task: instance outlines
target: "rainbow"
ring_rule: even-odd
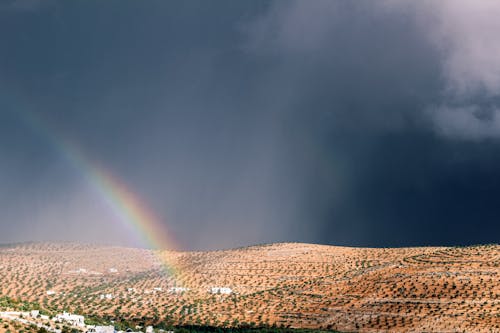
[[[166,273],[175,277],[180,271],[180,266],[172,261],[160,250],[172,250],[176,248],[174,240],[167,231],[164,224],[126,184],[97,163],[88,158],[77,145],[50,128],[47,122],[42,120],[39,116],[32,112],[21,112],[22,118],[37,132],[45,137],[80,173],[96,191],[102,199],[118,218],[125,228],[132,230],[136,236],[139,235],[143,244],[154,251],[162,264]]]

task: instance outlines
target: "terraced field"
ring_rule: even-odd
[[[71,244],[26,244],[0,248],[0,291],[2,295],[39,303],[47,309],[63,309],[82,314],[153,324],[161,322],[183,325],[190,324],[220,326],[272,326],[332,329],[343,331],[378,332],[500,332],[500,245],[440,248],[432,247],[387,249],[353,248],[291,243],[283,243],[211,252],[158,252],[140,249]],[[173,274],[167,273],[160,257],[180,268]],[[230,288],[230,294],[225,290],[210,289],[215,287]]]

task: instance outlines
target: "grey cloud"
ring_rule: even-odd
[[[55,6],[28,15],[1,11],[0,30],[0,82],[4,93],[0,118],[0,203],[3,214],[1,239],[33,235],[48,239],[55,229],[54,237],[73,237],[81,227],[81,240],[105,239],[127,245],[130,237],[83,181],[79,170],[71,168],[51,142],[20,123],[16,113],[21,107],[41,115],[52,125],[58,138],[70,139],[89,157],[123,180],[157,215],[185,249],[218,248],[273,241],[298,241],[353,245],[393,245],[483,242],[496,235],[498,186],[482,186],[498,178],[497,148],[489,141],[478,150],[471,139],[495,135],[497,105],[486,88],[459,88],[463,74],[452,76],[451,56],[451,39],[432,3],[354,1],[154,1],[142,2],[122,0],[89,2],[54,1]],[[482,220],[472,239],[467,217]],[[6,212],[18,225],[7,226]],[[477,75],[489,88],[496,84]]]
[[[420,29],[441,53],[442,73],[447,83],[445,91],[449,94],[456,95],[468,95],[480,92],[486,92],[493,95],[498,94],[500,87],[500,41],[497,33],[500,29],[500,24],[497,18],[500,13],[500,4],[495,1],[482,0],[474,1],[455,1],[451,0],[437,1],[427,1],[387,0],[377,3],[389,13],[396,15],[403,13],[413,16]]]
[[[498,18],[500,14],[500,3],[486,0],[472,1],[449,1],[427,2],[436,18],[436,25],[427,31],[444,53],[444,74],[449,84],[448,89],[451,94],[469,95],[484,91],[490,95],[497,95],[500,91],[500,40],[497,35],[500,30],[500,22]]]
[[[469,138],[475,140],[485,138],[493,138],[500,137],[497,116],[489,119],[482,119],[476,114],[492,112],[480,109],[485,107],[474,102],[479,99],[483,100],[488,99],[494,102],[500,94],[500,40],[497,35],[500,30],[500,3],[486,0],[470,1],[418,1],[409,5],[407,1],[389,1],[384,2],[388,7],[402,9],[413,12],[417,19],[423,32],[441,53],[442,68],[441,73],[445,82],[442,92],[442,101],[429,113],[432,118],[439,133],[452,137],[463,139]]]
[[[435,120],[438,127],[444,129],[444,133],[455,137],[476,139],[500,137],[500,129],[498,117],[498,108],[492,111],[493,116],[488,119],[481,119],[474,115],[480,112],[489,112],[485,110],[481,111],[482,106],[473,103],[473,99],[482,93],[490,100],[500,95],[500,40],[497,35],[500,30],[500,22],[498,18],[500,14],[500,3],[492,1],[470,1],[456,2],[448,1],[437,4],[436,13],[439,17],[437,28],[438,35],[437,41],[445,46],[444,74],[448,82],[446,94],[449,98],[461,100],[463,105],[454,110],[445,103],[435,111]]]
[[[443,135],[459,139],[480,140],[489,137],[498,137],[500,134],[500,109],[495,108],[491,109],[475,105],[469,105],[460,107],[451,107],[443,106],[429,109],[429,112],[436,122],[436,130]]]
[[[376,3],[365,1],[355,3],[331,1],[302,1],[274,2],[267,13],[248,26],[249,37],[248,48],[262,55],[286,56],[287,59],[301,57],[302,61],[291,65],[306,67],[312,62],[324,64],[323,70],[328,70],[327,64],[333,61],[347,67],[356,64],[358,73],[363,71],[362,64],[357,64],[359,60],[370,62],[380,68],[385,64],[393,67],[386,70],[395,70],[398,65],[395,59],[390,57],[391,52],[397,52],[395,57],[409,56],[401,49],[388,47],[382,55],[386,58],[379,62],[377,50],[372,48],[372,43],[379,43],[378,47],[385,47],[383,38],[378,39],[376,33],[366,30],[377,24],[376,31],[386,33],[388,41],[401,43],[401,48],[406,47],[404,40],[391,39],[393,32],[387,28],[391,21],[400,24],[396,29],[415,29],[436,52],[443,84],[436,93],[440,95],[439,101],[432,101],[420,109],[422,118],[429,116],[440,134],[464,138],[496,137],[500,134],[492,120],[476,118],[474,114],[481,105],[474,104],[478,97],[493,99],[499,96],[500,88],[500,40],[497,35],[500,30],[500,4],[493,1],[421,1],[417,2],[388,0]],[[419,61],[417,53],[415,61],[409,61],[409,66],[414,66]],[[437,105],[432,112],[425,112],[433,105]],[[308,80],[300,73],[298,80]],[[354,46],[356,53],[349,53]]]
[[[300,112],[319,115],[332,122],[333,126],[347,127],[354,131],[399,130],[405,127],[411,118],[420,118],[413,111],[403,107],[396,110],[398,103],[405,99],[418,100],[424,96],[428,99],[437,85],[433,72],[436,68],[435,53],[430,43],[420,35],[416,25],[414,15],[404,12],[397,16],[385,8],[367,1],[361,2],[319,1],[277,1],[260,17],[246,25],[247,41],[244,45],[246,50],[253,55],[266,59],[270,63],[268,87],[288,87],[290,93],[282,99],[289,114],[301,108],[300,103],[311,103],[315,106]],[[392,102],[387,102],[389,95],[393,98]]]

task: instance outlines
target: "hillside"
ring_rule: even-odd
[[[191,324],[229,327],[253,325],[332,329],[342,331],[377,332],[471,332],[500,332],[500,246],[395,248],[391,249],[354,248],[292,243],[283,243],[209,252],[158,252],[141,249],[73,244],[25,244],[0,247],[0,295],[37,303],[47,309],[63,309],[91,316],[153,324],[162,322],[183,325]],[[173,276],[166,273],[160,257],[165,258],[179,268]]]

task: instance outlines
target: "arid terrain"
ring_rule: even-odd
[[[66,310],[83,315],[154,324],[162,322],[178,325],[203,325],[233,327],[244,326],[276,326],[280,327],[329,329],[348,332],[500,332],[500,245],[487,245],[463,247],[377,248],[354,248],[295,243],[283,243],[209,252],[162,252],[131,248],[73,244],[35,244],[6,245],[0,248],[0,295],[20,300],[39,303],[41,308],[56,311]],[[178,268],[171,273],[164,268],[163,259]]]

